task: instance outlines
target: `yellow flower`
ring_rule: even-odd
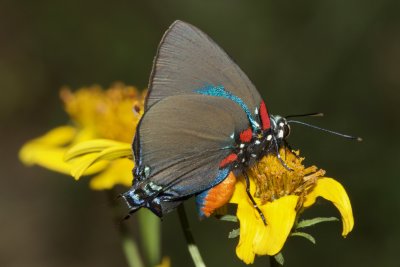
[[[298,218],[302,211],[315,203],[317,197],[322,197],[332,202],[338,209],[342,217],[343,229],[342,233],[344,237],[353,229],[354,221],[350,201],[346,192],[341,184],[332,178],[323,177],[326,171],[318,170],[316,166],[306,167],[302,164],[303,158],[298,158],[298,152],[294,153],[287,149],[281,149],[280,153],[285,162],[293,171],[286,170],[276,156],[272,154],[264,157],[260,162],[250,169],[248,173],[251,181],[250,190],[266,220],[265,226],[259,214],[253,206],[246,193],[246,187],[244,179],[240,178],[236,185],[235,191],[230,201],[237,204],[237,216],[240,222],[240,237],[236,250],[237,256],[247,264],[253,263],[255,255],[277,255],[281,250],[289,235],[293,231]]]
[[[26,143],[20,150],[19,157],[26,165],[38,165],[59,173],[70,174],[76,170],[75,165],[84,161],[88,162],[93,159],[95,151],[88,150],[94,153],[87,153],[78,159],[72,159],[66,163],[65,153],[76,145],[82,144],[93,139],[107,139],[114,141],[113,146],[119,143],[126,149],[126,143],[132,142],[136,127],[144,110],[144,99],[145,93],[140,93],[136,88],[117,83],[105,90],[98,86],[94,86],[80,89],[74,92],[67,88],[61,89],[60,94],[65,106],[65,110],[71,118],[72,125],[61,126],[51,130],[45,134]],[[132,173],[133,163],[124,152],[125,157],[116,159],[112,161],[107,161],[108,157],[95,160],[95,164],[84,170],[83,175],[98,174],[90,181],[90,188],[98,190],[109,189],[118,183],[129,187],[132,182]],[[100,140],[100,143],[93,143],[97,147],[111,144],[105,144]],[[74,175],[77,179],[81,175]]]

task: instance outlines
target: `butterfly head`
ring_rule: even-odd
[[[276,140],[278,141],[286,139],[290,134],[290,126],[286,118],[278,115],[271,115],[270,118],[272,132],[275,139]]]

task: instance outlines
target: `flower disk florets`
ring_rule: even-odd
[[[287,170],[275,155],[271,154],[264,157],[254,166],[249,171],[249,176],[253,177],[256,187],[255,197],[259,198],[262,204],[273,201],[287,195],[295,195],[299,196],[298,207],[302,207],[305,198],[314,187],[318,178],[324,175],[325,171],[314,166],[306,167],[302,164],[304,158],[299,157],[299,151],[293,151],[281,148],[280,153],[282,158],[285,162],[292,170]]]

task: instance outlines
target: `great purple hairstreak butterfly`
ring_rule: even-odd
[[[148,208],[159,217],[171,211],[188,198],[195,196],[202,216],[209,216],[213,211],[226,203],[232,194],[236,177],[243,174],[249,184],[246,170],[266,154],[274,153],[279,157],[278,149],[286,143],[285,138],[291,133],[287,117],[269,114],[267,108],[258,91],[246,75],[222,49],[209,37],[196,27],[181,21],[175,21],[166,32],[161,41],[154,61],[149,83],[149,90],[145,105],[145,112],[137,128],[133,144],[135,167],[133,171],[134,179],[132,188],[122,195],[128,205],[131,214],[142,207]],[[217,195],[210,201],[209,194]],[[282,165],[288,168],[281,158]],[[249,192],[249,198],[255,203]]]

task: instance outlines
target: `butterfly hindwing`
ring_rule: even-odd
[[[163,187],[165,193],[182,197],[195,194],[211,187],[225,178],[228,170],[220,169],[221,161],[232,153],[238,133],[249,127],[249,122],[240,106],[228,99],[204,95],[178,95],[168,97],[155,104],[144,114],[136,135],[134,145],[136,165],[141,168],[148,167],[149,173],[144,182],[148,183],[150,181],[159,186]]]

